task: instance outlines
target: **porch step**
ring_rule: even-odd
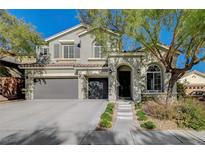
[[[132,102],[118,102],[118,104],[132,104]]]
[[[117,115],[122,116],[133,116],[133,113],[131,112],[117,112]]]
[[[132,102],[130,101],[118,101],[117,104],[117,109],[116,107],[117,113],[117,119],[128,120],[133,120],[132,104]]]
[[[132,116],[118,116],[117,119],[130,120],[134,119],[133,118]]]
[[[117,111],[120,112],[130,112],[131,108],[118,108]]]
[[[130,104],[124,105],[123,103],[123,105],[119,104],[118,107],[130,107],[131,109],[132,105]]]
[[[127,108],[125,107],[130,108],[133,106],[131,104],[125,105],[120,105],[119,103],[118,107],[122,107]]]

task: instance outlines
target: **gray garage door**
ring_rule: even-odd
[[[38,82],[40,81],[36,79],[34,81],[35,85],[34,94],[34,99],[77,99],[78,97],[78,79],[49,79],[39,80],[42,82]]]

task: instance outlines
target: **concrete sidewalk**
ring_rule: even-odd
[[[92,131],[84,138],[80,144],[93,145],[204,145],[205,143],[205,132],[187,131],[176,130],[174,131],[150,131],[138,130],[134,131],[130,130],[132,131]]]
[[[147,131],[143,130],[127,131],[116,131],[112,130],[108,131],[64,131],[52,128],[50,129],[45,129],[34,131],[20,131],[14,134],[8,131],[2,132],[4,135],[8,133],[4,138],[1,133],[0,136],[1,139],[0,144],[7,145],[71,145],[69,144],[76,145],[133,145],[205,145],[205,131],[201,132],[189,131],[178,131],[180,130],[172,131]]]

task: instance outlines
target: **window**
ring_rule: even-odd
[[[54,58],[60,58],[60,45],[58,44],[54,44]]]
[[[101,47],[98,43],[94,43],[93,50],[93,57],[96,58],[101,58],[102,57],[101,53],[102,55],[102,45]]]
[[[156,65],[152,65],[148,67],[147,74],[147,91],[150,92],[162,91],[162,85],[161,72],[160,68]]]
[[[64,56],[62,57],[67,58],[75,58],[74,45],[63,45],[63,52]]]
[[[43,48],[43,53],[44,55],[48,55],[48,48]]]

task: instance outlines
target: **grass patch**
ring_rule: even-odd
[[[136,115],[139,117],[137,119],[140,121],[146,121],[148,119],[146,115],[146,113],[141,110],[137,111]]]
[[[111,128],[112,126],[112,121],[115,105],[115,103],[108,103],[107,107],[106,107],[105,111],[101,116],[99,124],[100,129],[101,128]]]

